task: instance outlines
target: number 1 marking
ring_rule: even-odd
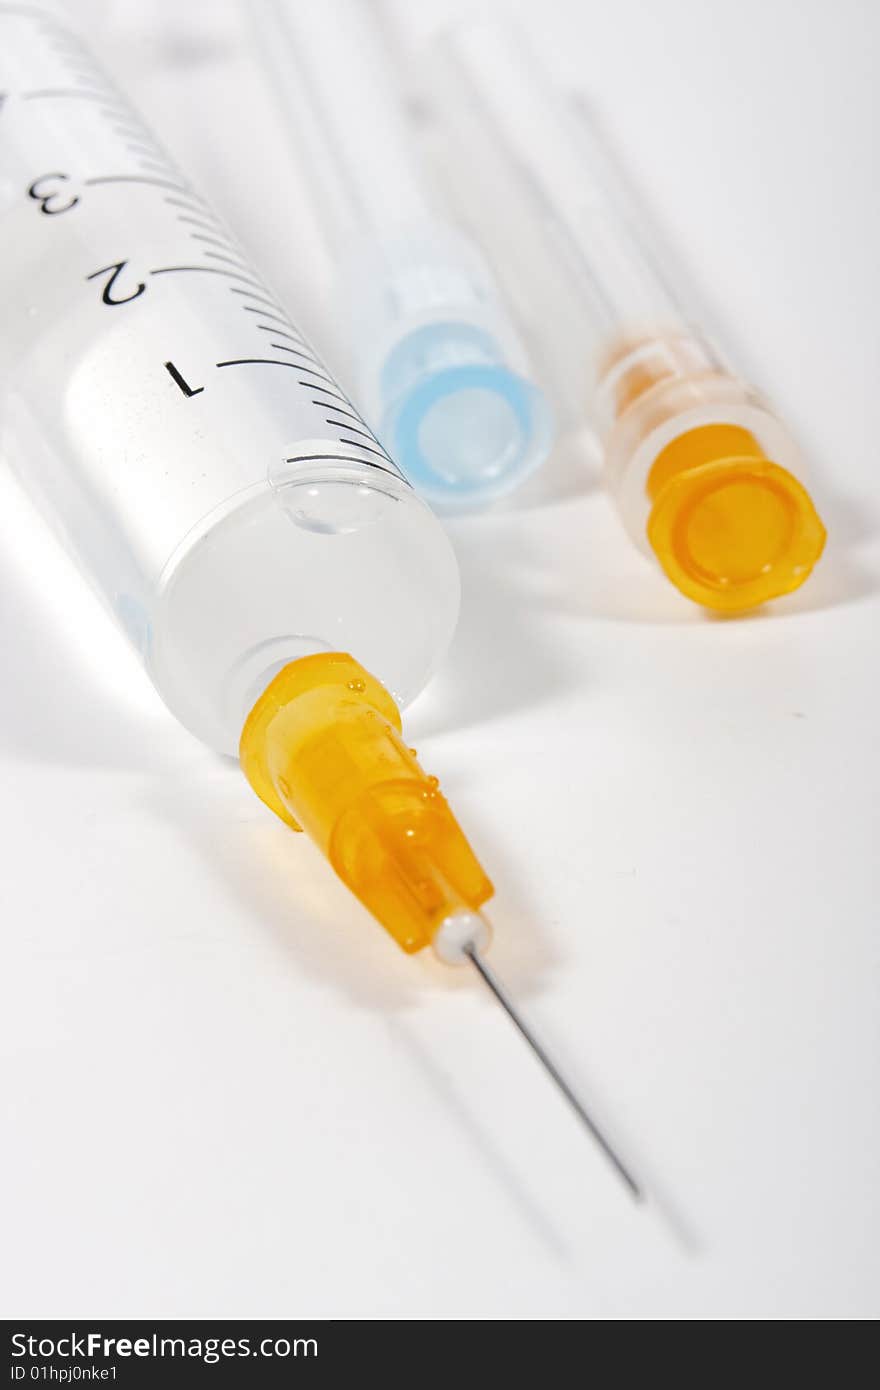
[[[164,364],[166,369],[181,391],[186,397],[190,398],[203,391],[205,387],[192,388],[175,366],[172,361],[168,361]]]

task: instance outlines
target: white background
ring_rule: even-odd
[[[706,300],[807,446],[831,542],[817,574],[799,594],[746,621],[715,622],[690,606],[629,545],[588,464],[567,451],[529,500],[453,526],[465,587],[460,630],[445,669],[410,712],[408,728],[497,881],[495,963],[665,1206],[637,1212],[476,983],[396,952],[308,846],[264,811],[238,773],[192,740],[165,712],[123,643],[4,474],[0,474],[0,824],[3,955],[3,1313],[9,1316],[287,1316],[558,1318],[838,1318],[880,1314],[877,863],[878,699],[878,95],[880,8],[868,0],[608,0],[511,4],[550,67],[590,91]],[[273,105],[247,42],[246,5],[162,3],[99,5],[103,51],[148,118],[308,326],[324,340],[330,284]],[[424,29],[456,7],[424,4],[413,17]]]

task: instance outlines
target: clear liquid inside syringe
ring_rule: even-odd
[[[350,400],[228,232],[74,34],[52,17],[25,6],[0,6],[3,153],[0,210],[4,237],[5,327],[0,363],[2,450],[141,651],[156,686],[179,718],[209,743],[233,752],[249,702],[279,666],[309,651],[355,649],[404,702],[423,686],[450,638],[457,609],[456,567],[444,537]]]
[[[635,1197],[641,1189],[521,1018],[482,956],[490,934],[481,910],[494,889],[440,791],[403,738],[398,706],[420,690],[451,638],[458,607],[457,565],[442,530],[239,248],[72,34],[54,19],[27,6],[0,4],[0,209],[7,318],[0,362],[0,447],[143,655],[151,679],[177,717],[208,744],[240,755],[241,767],[256,794],[289,826],[305,830],[354,894],[407,953],[432,945],[440,960],[473,965]]]

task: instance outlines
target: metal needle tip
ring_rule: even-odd
[[[641,1188],[608,1141],[537,1039],[520,1016],[500,981],[472,943],[463,948],[465,953],[484,982],[534,1053],[580,1120],[613,1166],[635,1200],[640,1202],[644,1195]]]

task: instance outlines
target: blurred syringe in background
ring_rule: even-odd
[[[475,244],[436,210],[407,117],[404,84],[371,7],[362,0],[265,0],[245,11],[256,27],[259,49],[272,74],[292,140],[307,162],[308,181],[337,267],[339,289],[333,309],[346,331],[349,376],[360,408],[416,488],[437,509],[457,512],[481,507],[510,492],[544,462],[553,436],[548,402],[531,381],[527,354],[485,258]]]
[[[546,348],[539,361],[577,420],[589,419],[603,442],[605,483],[635,544],[658,561],[677,589],[703,606],[728,613],[745,611],[795,589],[807,579],[823,550],[825,530],[802,482],[803,457],[788,428],[762,396],[740,376],[691,313],[656,255],[660,237],[639,200],[633,196],[585,102],[555,89],[521,38],[489,22],[456,26],[436,40],[419,69],[433,118],[447,140],[446,170],[507,283],[523,282],[542,303]]]

